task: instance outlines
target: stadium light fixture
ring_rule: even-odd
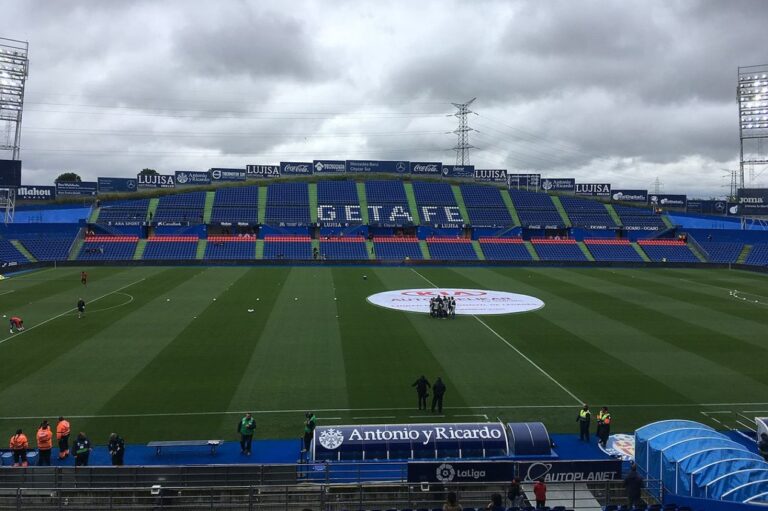
[[[768,155],[765,150],[768,139],[768,86],[768,65],[739,67],[737,78],[737,100],[739,108],[740,164],[740,173],[737,188],[745,188],[744,170],[749,169],[750,185],[754,180],[755,168],[768,165]],[[732,189],[732,195],[737,191]]]
[[[4,124],[9,132],[13,131],[14,137],[6,142],[0,142],[0,152],[9,151],[11,159],[19,159],[21,134],[21,127],[25,87],[28,74],[28,42],[11,39],[0,38],[0,130]]]

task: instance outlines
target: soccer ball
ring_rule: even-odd
[[[367,275],[363,275],[363,280],[367,280]]]

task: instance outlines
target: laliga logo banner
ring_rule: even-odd
[[[56,193],[56,187],[52,186],[44,186],[22,185],[16,191],[16,197],[20,200],[33,200],[38,201],[51,200],[55,199]]]
[[[431,462],[409,462],[407,469],[407,482],[438,482],[442,483],[461,482],[495,482],[500,481],[509,482],[514,476],[515,464],[507,461],[489,462],[473,462],[458,461],[441,463]]]
[[[274,165],[246,165],[246,179],[256,179],[265,178],[280,177],[280,166]]]
[[[281,175],[311,175],[313,172],[313,166],[311,162],[281,162],[279,171]]]
[[[442,162],[410,162],[410,171],[412,174],[425,175],[440,175],[442,168]]]
[[[341,173],[346,173],[346,161],[341,160],[313,160],[313,167],[314,173],[320,174]]]
[[[146,175],[138,174],[137,177],[138,188],[175,188],[175,175],[164,175],[160,174],[152,175]]]
[[[429,314],[430,299],[434,297],[453,297],[456,302],[456,315],[493,315],[525,312],[537,310],[544,307],[544,301],[531,296],[500,291],[494,291],[471,289],[433,288],[427,289],[410,289],[382,292],[370,296],[366,299],[370,304],[401,311]]]

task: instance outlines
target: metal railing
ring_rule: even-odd
[[[0,510],[34,509],[39,511],[70,509],[146,510],[153,509],[197,509],[287,511],[317,510],[328,511],[372,510],[393,510],[397,509],[426,510],[441,508],[448,492],[455,492],[463,508],[484,508],[489,502],[492,494],[499,493],[508,507],[510,503],[506,498],[508,483],[440,484],[396,483],[392,484],[368,483],[351,485],[302,484],[294,485],[215,487],[185,487],[158,485],[136,488],[22,488],[12,491],[0,491]],[[547,505],[575,509],[627,503],[622,481],[548,483]],[[530,485],[523,484],[526,495],[532,495]],[[650,493],[643,497],[648,502],[655,502]]]

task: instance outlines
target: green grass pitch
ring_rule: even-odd
[[[18,426],[32,432],[41,419],[70,415],[74,431],[85,431],[97,441],[118,430],[129,442],[168,439],[233,438],[240,411],[255,411],[260,438],[291,438],[301,435],[304,410],[317,410],[320,424],[506,420],[544,421],[553,432],[575,432],[578,401],[611,406],[615,431],[631,432],[640,425],[662,418],[690,418],[722,427],[737,427],[756,415],[768,415],[768,277],[742,271],[670,269],[441,268],[271,267],[102,267],[85,269],[91,274],[87,288],[79,283],[80,268],[58,268],[27,273],[0,281],[0,309],[4,316],[21,315],[28,329],[23,334],[0,334],[0,429],[8,438]],[[365,301],[368,295],[385,290],[431,287],[428,281],[440,286],[502,290],[532,295],[545,301],[545,308],[529,313],[441,320],[376,307]],[[423,372],[430,380],[441,375],[447,384],[444,417],[418,411],[412,382]],[[87,317],[78,320],[73,309],[80,295],[88,302]],[[730,296],[735,288],[743,299]]]

